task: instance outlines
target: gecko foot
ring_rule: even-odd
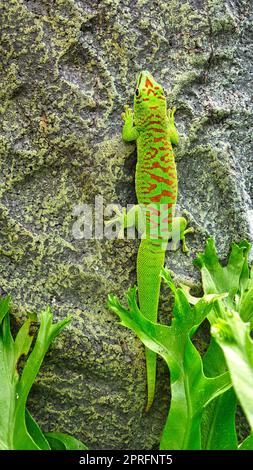
[[[184,253],[188,253],[190,251],[186,243],[185,235],[188,233],[194,233],[194,229],[191,227],[190,227],[185,230],[184,231],[181,236],[182,244],[182,250]]]
[[[124,121],[128,121],[129,119],[132,120],[133,118],[133,112],[131,108],[127,105],[125,105],[124,108],[125,111],[121,114],[121,116]]]
[[[121,211],[117,205],[112,205],[111,208],[115,213],[117,215],[111,219],[104,222],[104,223],[106,227],[114,225],[117,226],[115,227],[119,226],[119,231],[118,229],[117,237],[118,239],[123,238],[124,238],[124,229],[126,225],[126,209],[124,208],[123,207]]]

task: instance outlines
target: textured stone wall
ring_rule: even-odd
[[[76,240],[72,233],[74,205],[94,203],[95,196],[103,196],[104,202],[135,203],[134,172],[136,157],[135,146],[121,141],[121,113],[126,102],[131,104],[136,74],[142,69],[150,70],[167,91],[168,105],[177,105],[176,122],[182,139],[176,151],[179,182],[179,206],[196,231],[187,241],[192,251],[188,257],[179,252],[171,254],[167,262],[177,278],[195,285],[199,282],[191,261],[209,234],[215,236],[221,256],[226,254],[230,241],[252,237],[252,101],[252,0],[101,0],[0,0],[2,38],[1,42],[0,139],[0,284],[1,292],[10,292],[18,311],[38,310],[50,303],[57,318],[73,313],[72,325],[57,340],[48,355],[30,400],[31,409],[45,431],[55,429],[75,434],[92,448],[150,449],[157,446],[168,406],[167,371],[160,362],[157,399],[150,413],[145,416],[145,365],[142,345],[133,334],[119,326],[116,318],[106,307],[107,294],[112,291],[122,297],[127,288],[135,283],[135,265],[138,241],[111,241],[106,239]],[[167,292],[162,291],[163,319],[168,315]]]

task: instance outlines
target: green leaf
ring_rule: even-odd
[[[45,355],[51,343],[56,336],[71,320],[71,317],[67,317],[58,323],[52,325],[53,316],[50,309],[48,308],[40,313],[40,326],[37,338],[33,350],[27,360],[25,365],[19,382],[17,386],[17,393],[20,397],[17,405],[16,418],[17,418],[25,413],[25,404],[31,387],[34,382],[43,361]]]
[[[246,334],[239,324],[249,320],[253,323],[253,271],[248,268],[248,255],[250,246],[247,241],[232,245],[228,263],[224,266],[220,264],[213,239],[208,239],[204,253],[198,255],[195,263],[201,270],[204,294],[201,299],[193,298],[188,288],[176,289],[169,272],[163,269],[161,275],[170,287],[175,298],[172,323],[169,327],[150,322],[141,314],[136,302],[136,288],[128,291],[128,309],[121,305],[115,296],[109,296],[109,306],[120,318],[123,325],[133,330],[147,347],[159,354],[164,358],[170,370],[171,396],[170,409],[160,445],[161,449],[238,449],[235,426],[236,394],[239,399],[251,424],[253,408],[250,403],[250,392],[253,386],[251,379],[253,368],[251,353],[252,341],[249,335],[249,324]],[[202,362],[201,357],[191,341],[191,337],[201,323],[207,316],[218,343],[212,340]],[[237,326],[242,333],[237,332],[235,325],[231,326],[234,309],[239,311]],[[244,448],[251,445],[251,438],[239,447]],[[231,388],[231,377],[236,393]]]
[[[249,243],[247,241],[243,241],[238,245],[234,243],[231,248],[231,252],[226,266],[221,266],[217,254],[213,238],[209,238],[206,245],[204,253],[199,254],[193,263],[201,269],[202,282],[205,295],[217,293],[228,293],[228,297],[224,301],[228,306],[233,307],[235,295],[240,291],[240,288],[244,286],[246,281],[245,279],[248,273],[246,266],[247,264],[248,254],[250,247]]]
[[[28,354],[31,344],[33,338],[30,334],[30,320],[27,320],[20,329],[14,342],[10,329],[10,325],[8,309],[9,305],[9,298],[0,301],[1,322],[0,327],[0,449],[19,450],[35,450],[48,448],[46,442],[38,426],[26,410],[26,403],[29,391],[35,379],[41,365],[44,357],[51,342],[55,337],[70,320],[70,316],[56,324],[52,325],[52,315],[49,309],[42,312],[40,325],[38,335],[33,349],[24,366],[20,377],[18,370],[18,365],[20,357]]]
[[[238,446],[235,424],[235,417],[237,402],[236,396],[232,388],[230,389],[209,404],[204,412],[202,420],[202,450],[236,450]]]
[[[248,279],[247,287],[243,290],[238,297],[238,299],[235,307],[238,312],[240,315],[243,321],[247,322],[248,320],[250,323],[251,327],[253,327],[253,279]]]
[[[2,322],[2,321],[6,315],[10,308],[10,304],[11,300],[10,296],[3,297],[5,298],[0,299],[0,326]]]
[[[239,446],[239,450],[253,450],[253,433],[251,433]]]
[[[26,356],[28,353],[31,346],[31,344],[33,340],[33,334],[30,334],[30,329],[31,323],[30,319],[29,319],[24,322],[24,323],[19,330],[15,339],[14,346],[14,360],[17,365],[19,360],[24,354]]]
[[[249,323],[244,323],[237,312],[223,309],[223,318],[219,319],[213,326],[212,324],[211,332],[215,339],[222,349],[229,369],[234,389],[252,429],[253,431],[253,407],[252,402],[253,380],[253,342],[250,336],[250,327]]]
[[[202,449],[209,450],[236,450],[238,445],[235,424],[235,418],[237,402],[236,396],[233,390],[230,389],[209,404],[204,411],[202,419]],[[209,378],[225,372],[227,368],[223,352],[214,339],[212,337],[207,351],[203,358],[203,365],[205,373]],[[225,428],[227,432],[223,432]]]
[[[227,373],[218,376],[214,378],[208,378],[203,374],[201,358],[193,344],[188,340],[185,351],[184,371],[182,376],[176,383],[171,385],[171,406],[160,444],[160,449],[201,450],[201,421],[204,410],[212,400],[224,392],[231,386],[230,379]]]
[[[48,442],[42,432],[39,426],[31,415],[27,409],[26,408],[25,417],[27,430],[30,435],[40,450],[50,450],[50,447]]]
[[[242,241],[239,245],[233,244],[228,262],[226,266],[221,266],[218,258],[213,240],[209,238],[204,254],[199,254],[195,263],[201,270],[202,279],[205,297],[209,293],[228,292],[228,298],[219,300],[208,317],[212,326],[216,323],[223,324],[223,329],[229,331],[226,321],[230,324],[231,317],[226,317],[226,309],[232,310],[237,310],[244,321],[253,321],[253,285],[252,276],[248,264],[248,255],[250,248],[250,244],[246,241]],[[227,392],[222,396],[215,400],[206,411],[203,417],[204,425],[202,426],[203,444],[208,448],[235,449],[237,446],[237,438],[235,428],[235,422],[236,400],[232,392]],[[209,370],[208,375],[213,373],[212,368],[217,374],[217,370],[224,371],[227,366],[223,353],[217,353],[222,349],[212,340],[210,346],[204,361],[204,366],[209,365]],[[226,433],[222,433],[222,423],[226,423]],[[208,440],[204,439],[208,433]],[[234,369],[239,367],[234,364]],[[214,435],[214,440],[209,437]]]
[[[176,289],[168,271],[163,270],[162,275],[174,293],[175,302],[171,327],[150,322],[143,316],[136,303],[136,289],[129,289],[128,294],[128,310],[120,304],[116,297],[109,295],[108,306],[120,317],[122,324],[133,330],[147,347],[162,356],[166,362],[170,370],[171,394],[172,396],[170,410],[161,441],[161,449],[201,449],[201,436],[200,429],[203,410],[213,399],[231,387],[230,377],[227,372],[213,378],[207,378],[204,374],[200,355],[189,338],[212,309],[212,301],[208,304],[202,299],[193,307],[191,307],[182,289]]]
[[[46,437],[49,443],[52,450],[88,450],[88,448],[79,440],[73,437],[63,433],[57,432],[48,432],[50,433],[46,433]]]
[[[196,305],[201,299],[205,301],[207,303],[213,302],[216,300],[222,300],[222,299],[227,297],[228,295],[228,293],[216,294],[207,294],[201,297],[195,297],[190,294],[190,287],[186,285],[182,284],[181,283],[181,287],[188,300],[191,305]]]

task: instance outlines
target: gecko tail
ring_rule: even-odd
[[[158,306],[161,280],[160,275],[161,269],[164,263],[165,252],[161,244],[154,242],[149,239],[142,239],[140,245],[137,258],[137,273],[138,293],[140,309],[143,315],[149,320],[153,322],[157,321]],[[147,386],[148,394],[146,410],[147,412],[149,410],[153,402],[155,393],[156,373],[156,353],[147,348],[146,349]]]

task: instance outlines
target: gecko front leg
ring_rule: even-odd
[[[116,215],[112,219],[105,222],[105,226],[115,225],[115,224],[120,226],[117,237],[120,238],[124,238],[124,229],[130,227],[135,226],[138,230],[138,205],[134,206],[127,212],[124,207],[121,211],[116,204],[110,207],[113,209]],[[132,141],[137,140],[139,134],[137,129],[134,125],[134,114],[131,108],[127,105],[124,106],[125,111],[122,113],[122,117],[124,124],[122,131],[122,137],[124,141],[128,142]]]
[[[168,109],[167,112],[168,124],[168,128],[169,136],[171,143],[177,145],[179,142],[179,135],[174,122],[174,115],[176,111],[176,107],[171,108],[173,109]]]
[[[134,125],[134,113],[128,105],[125,105],[125,110],[122,114],[122,118],[124,121],[124,125],[122,131],[122,136],[123,140],[128,142],[131,141],[137,140],[139,134],[137,129]]]

